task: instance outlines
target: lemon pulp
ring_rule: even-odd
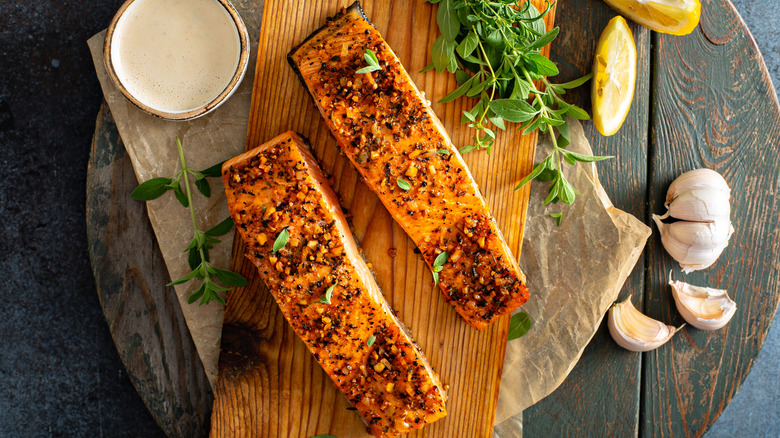
[[[596,127],[604,136],[615,134],[626,118],[632,102],[635,87],[637,54],[632,34],[625,20],[618,16],[611,20],[601,35],[597,46],[593,69],[592,94],[593,120]]]
[[[637,23],[654,31],[676,35],[683,35],[691,33],[699,23],[701,5],[699,0],[605,0],[606,3],[623,15],[629,18]]]

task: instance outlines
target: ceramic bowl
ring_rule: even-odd
[[[183,121],[198,118],[214,110],[229,98],[235,91],[245,75],[248,64],[250,51],[248,31],[242,19],[233,6],[228,0],[213,0],[225,9],[235,26],[238,33],[240,48],[239,57],[236,69],[232,77],[222,92],[218,94],[216,98],[196,108],[180,111],[172,111],[155,108],[151,106],[132,94],[121,80],[115,68],[115,59],[113,59],[112,46],[116,41],[117,36],[115,32],[117,25],[121,22],[126,11],[136,0],[127,0],[117,12],[108,28],[104,44],[104,58],[109,77],[123,95],[137,107],[150,114],[165,119]]]

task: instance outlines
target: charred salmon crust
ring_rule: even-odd
[[[356,167],[364,180],[418,247],[430,268],[442,252],[449,254],[438,276],[443,296],[469,324],[480,330],[527,301],[528,291],[523,274],[502,235],[465,163],[441,124],[389,46],[368,21],[356,3],[333,18],[288,54],[288,59],[308,90],[339,146]],[[377,56],[381,69],[370,73],[357,74],[357,70],[366,66],[363,54],[370,48]]]
[[[289,132],[224,163],[222,171],[230,212],[246,248],[246,257],[255,264],[286,319],[325,371],[362,416],[369,432],[378,437],[393,437],[445,417],[446,396],[438,377],[385,300],[350,231],[338,201],[304,139],[295,133]]]

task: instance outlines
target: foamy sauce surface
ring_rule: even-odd
[[[128,8],[117,23],[112,41],[111,54],[114,68],[121,83],[138,100],[152,108],[172,113],[187,112],[201,107],[215,99],[226,88],[237,69],[240,53],[239,35],[234,22],[223,6],[217,0],[136,0]]]

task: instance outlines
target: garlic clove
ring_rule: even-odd
[[[728,219],[730,214],[729,193],[729,189],[723,190],[719,188],[701,187],[696,187],[688,190],[679,192],[672,201],[667,203],[668,215],[676,219],[692,221],[714,221],[720,219]]]
[[[723,219],[712,222],[692,222],[680,221],[667,224],[661,221],[661,216],[653,215],[653,219],[661,234],[662,243],[667,252],[679,263],[685,273],[706,268],[713,265],[727,245],[734,229],[728,219]]]
[[[730,189],[724,178],[717,172],[710,169],[702,168],[689,171],[684,173],[674,180],[669,187],[667,192],[666,203],[667,206],[673,202],[680,194],[698,188],[708,188],[717,190],[725,193],[727,200],[730,193]]]
[[[679,329],[648,317],[634,307],[629,296],[626,300],[611,307],[608,313],[608,325],[609,331],[614,340],[622,347],[631,351],[640,352],[650,351],[666,343]]]
[[[670,270],[669,281],[677,308],[680,313],[687,322],[697,328],[704,330],[717,330],[726,325],[736,312],[736,303],[729,298],[726,290],[696,286],[680,281],[673,281]]]

